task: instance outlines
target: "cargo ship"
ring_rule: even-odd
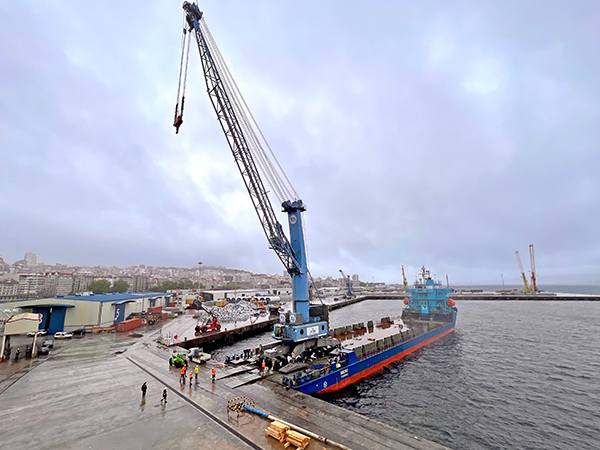
[[[302,361],[285,365],[269,378],[298,391],[309,394],[324,394],[337,391],[362,379],[424,347],[452,332],[455,326],[457,311],[454,300],[449,297],[453,290],[440,284],[432,279],[429,272],[423,267],[414,287],[406,291],[405,307],[400,318],[383,317],[378,325],[370,321],[366,324],[360,323],[334,329],[332,333],[338,344],[331,349],[316,349]]]

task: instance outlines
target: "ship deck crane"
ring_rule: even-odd
[[[528,284],[527,278],[524,271],[520,256],[518,251],[515,251],[516,256],[524,285],[524,291],[529,293],[530,289],[530,288]]]
[[[187,53],[191,33],[195,36],[198,47],[208,94],[222,129],[251,199],[270,246],[280,259],[292,279],[292,290],[293,308],[291,314],[280,314],[280,324],[274,326],[274,337],[288,343],[297,343],[329,335],[329,313],[326,305],[310,305],[308,283],[310,275],[308,267],[304,235],[302,214],[307,208],[298,197],[259,129],[226,65],[197,4],[185,1],[182,6],[184,13],[184,23],[178,95],[174,124],[177,133],[183,121],[183,109],[187,72]],[[290,237],[289,241],[276,216],[259,172],[256,161],[275,194],[279,197],[283,210],[287,215]],[[260,136],[273,156],[271,160],[261,143]]]
[[[403,280],[403,284],[405,291],[408,287],[408,283],[407,279],[405,275],[404,267],[402,264],[402,272]]]
[[[354,298],[356,295],[352,290],[351,280],[349,274],[347,277],[344,273],[342,269],[338,270],[341,274],[346,283],[347,289],[346,297],[349,298]]]

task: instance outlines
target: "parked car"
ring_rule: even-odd
[[[47,330],[39,330],[35,332],[28,332],[27,335],[28,337],[32,337],[36,335],[41,336],[47,335]]]
[[[54,338],[57,339],[70,339],[74,336],[73,335],[72,333],[64,332],[58,332],[54,334]]]
[[[86,330],[83,328],[75,330],[71,333],[75,336],[82,336],[86,334]]]
[[[44,345],[40,347],[39,346],[37,353],[39,355],[48,355],[50,350],[50,349],[48,346]]]
[[[54,342],[54,340],[50,339],[48,339],[43,342],[43,346],[45,346],[49,348],[53,348]]]

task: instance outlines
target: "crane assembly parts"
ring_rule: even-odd
[[[345,275],[342,269],[338,270],[341,274],[346,283],[347,287],[347,291],[346,296],[348,298],[354,298],[357,296],[356,295],[352,290],[351,282],[350,277]]]
[[[183,5],[184,23],[178,94],[174,125],[177,133],[183,121],[183,110],[187,72],[187,53],[191,33],[195,36],[198,47],[208,94],[222,129],[251,199],[271,249],[275,251],[292,279],[293,310],[280,316],[280,323],[274,326],[274,337],[288,344],[288,351],[298,351],[300,347],[308,347],[317,343],[318,338],[329,336],[329,312],[326,305],[311,305],[309,301],[309,273],[304,235],[302,214],[306,209],[304,203],[300,200],[263,136],[240,92],[209,30],[198,5],[185,1]],[[286,237],[282,226],[278,221],[258,169],[267,180],[273,192],[279,199],[288,219],[290,239]],[[271,159],[267,154],[262,143],[269,149]]]
[[[533,244],[530,244],[529,247],[530,254],[531,274],[532,289],[534,293],[538,292],[536,275],[535,262],[534,252],[534,248]]]
[[[515,251],[516,256],[524,285],[524,291],[526,292],[530,292],[530,288],[528,284],[527,280],[520,257],[519,252]]]

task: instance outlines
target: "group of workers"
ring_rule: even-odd
[[[190,387],[192,384],[192,380],[193,382],[195,376],[195,381],[197,384],[199,369],[197,365],[192,371],[191,369],[189,375],[189,379]],[[187,366],[185,365],[181,368],[180,383],[184,384],[186,383],[187,371]],[[212,378],[212,382],[214,383],[216,375],[216,371],[214,367],[211,372]]]

